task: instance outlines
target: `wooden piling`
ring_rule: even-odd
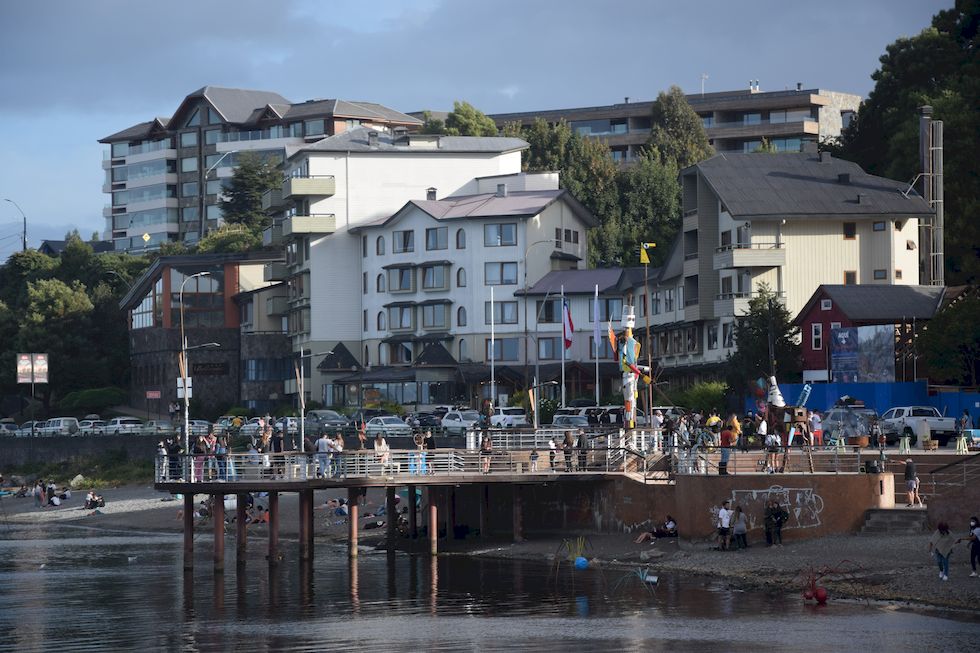
[[[183,531],[184,543],[183,565],[185,570],[189,570],[193,568],[193,557],[194,553],[193,549],[194,531],[194,494],[185,494],[183,497]]]
[[[212,506],[212,514],[214,541],[213,560],[213,567],[215,572],[223,572],[224,568],[224,557],[225,545],[224,534],[225,519],[224,498],[224,494],[211,494]]]
[[[348,488],[348,508],[349,512],[348,516],[349,526],[349,557],[356,558],[358,554],[358,529],[359,507],[359,490],[355,488]]]
[[[396,491],[396,487],[386,487],[386,544],[388,552],[393,552],[395,547],[395,535],[398,518],[397,509],[395,502]]]
[[[236,497],[236,565],[244,565],[246,560],[247,529],[246,528],[246,512],[247,494],[239,493]]]
[[[278,533],[279,519],[279,496],[277,491],[268,491],[269,522],[268,527],[269,531],[268,548],[268,559],[269,565],[277,565],[279,561]]]

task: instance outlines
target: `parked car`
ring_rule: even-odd
[[[566,406],[555,410],[554,417],[565,416],[586,416],[586,411],[588,407],[576,407]]]
[[[872,421],[878,418],[876,411],[864,406],[835,406],[825,412],[822,419],[822,426],[824,434],[823,438],[826,443],[831,436],[839,431],[843,437],[870,436]]]
[[[676,406],[654,406],[650,413],[656,410],[660,410],[664,420],[671,419],[675,421],[679,420],[683,416],[685,412],[683,408]]]
[[[199,419],[190,419],[188,422],[189,431],[190,435],[195,437],[199,435],[207,435],[213,427],[210,421]]]
[[[130,417],[116,417],[109,420],[105,426],[105,433],[109,435],[138,435],[142,433],[143,427],[142,421],[136,418]]]
[[[348,426],[356,428],[360,428],[363,421],[365,423],[374,417],[383,416],[388,416],[389,412],[379,409],[359,409],[353,413],[348,421]]]
[[[915,446],[917,441],[916,428],[920,420],[925,420],[929,425],[931,438],[937,441],[939,446],[945,447],[956,434],[956,419],[952,417],[944,417],[935,407],[927,406],[892,407],[881,416],[881,427],[888,443],[897,442],[902,435],[910,436],[910,445]]]
[[[299,421],[297,417],[280,417],[273,424],[285,434],[294,435],[299,431]]]
[[[464,435],[466,430],[475,428],[479,426],[480,416],[476,410],[455,410],[447,412],[440,422],[448,435]]]
[[[261,436],[261,426],[262,418],[254,417],[249,419],[240,429],[239,433],[240,435],[254,438]]]
[[[0,436],[16,436],[18,431],[18,426],[14,423],[4,422],[0,424]]]
[[[306,436],[318,435],[325,430],[330,431],[347,427],[349,422],[348,418],[333,410],[325,409],[319,409],[307,412],[305,416],[305,423],[304,427]]]
[[[523,408],[515,407],[496,407],[490,421],[492,427],[511,428],[527,427],[529,423],[526,413]]]
[[[41,430],[41,435],[48,436],[73,436],[79,434],[79,421],[73,417],[61,417],[47,420]]]
[[[602,426],[619,425],[623,425],[624,421],[624,410],[623,406],[603,406],[599,419],[598,424]],[[635,426],[639,427],[647,425],[647,420],[644,411],[636,408],[635,415]]]
[[[556,415],[554,418],[551,426],[555,428],[585,428],[591,425],[587,417],[580,415]]]
[[[408,416],[405,421],[412,427],[422,429],[441,428],[442,424],[441,420],[441,416],[437,416],[435,413],[427,412],[418,412]]]
[[[389,415],[371,418],[366,425],[366,433],[367,437],[372,438],[379,434],[384,437],[393,436],[411,436],[412,432],[411,428],[406,423],[396,416]]]
[[[147,435],[173,435],[175,431],[173,424],[168,420],[150,420],[143,424],[142,430],[142,434]]]
[[[40,435],[40,430],[44,425],[46,421],[31,420],[33,421],[27,421],[20,425],[16,432],[17,437],[30,437],[33,435]]]
[[[98,419],[84,419],[79,422],[79,431],[80,435],[88,436],[97,435],[104,435],[106,423],[102,420]]]
[[[232,421],[234,416],[226,415],[218,418],[214,424],[214,430],[217,435],[228,434],[232,429]]]

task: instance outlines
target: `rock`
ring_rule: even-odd
[[[639,552],[639,559],[642,561],[648,561],[650,558],[650,551],[644,551],[646,550]]]
[[[9,482],[9,486],[19,487],[25,485],[29,483],[28,479],[23,476],[15,475],[10,477]]]
[[[70,485],[72,489],[79,489],[85,484],[86,480],[84,476],[79,474],[70,480]]]
[[[647,553],[647,559],[658,559],[663,557],[667,554],[664,551],[655,549],[651,550],[643,553]]]

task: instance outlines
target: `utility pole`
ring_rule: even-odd
[[[650,261],[647,251],[656,247],[656,242],[646,242],[642,244],[640,255],[640,260],[644,267],[644,295],[643,302],[646,324],[646,341],[648,365],[651,382],[648,386],[647,417],[649,426],[652,414],[653,398],[653,387],[652,378],[653,374],[652,359],[652,346],[650,317],[651,309],[648,288],[648,268]]]
[[[26,252],[27,248],[27,222],[26,215],[21,208],[16,202],[9,198],[5,198],[5,202],[6,201],[14,205],[22,215],[23,222],[22,241],[22,251]]]

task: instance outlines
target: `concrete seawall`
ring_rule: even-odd
[[[38,462],[53,463],[69,461],[79,458],[97,455],[112,450],[124,450],[130,458],[150,460],[156,453],[156,446],[160,439],[158,436],[116,435],[100,436],[52,437],[37,437],[29,438],[7,437],[0,439],[0,471],[6,472],[7,468]]]

